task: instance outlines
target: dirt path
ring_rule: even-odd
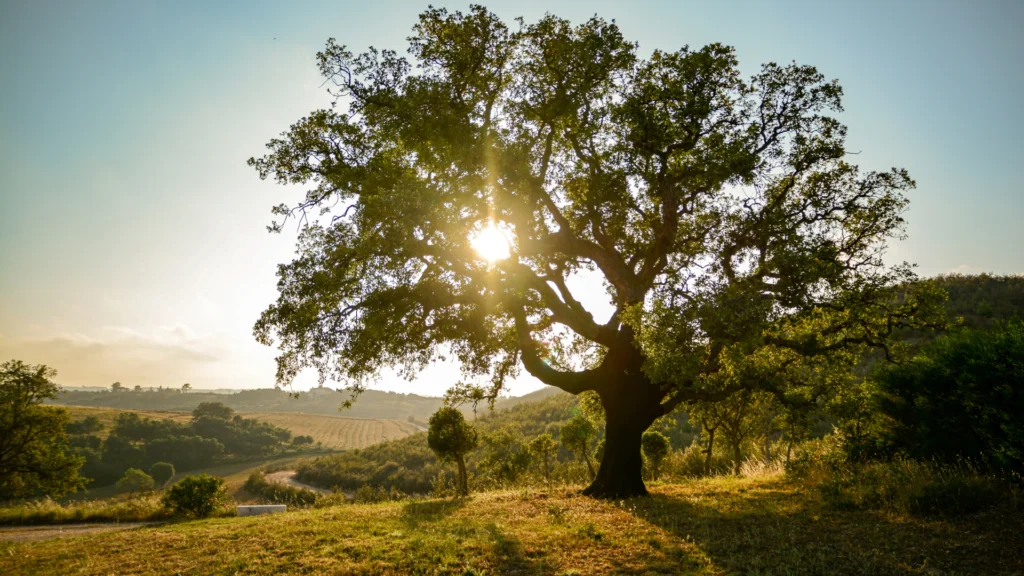
[[[283,484],[298,488],[325,494],[330,494],[332,491],[321,488],[299,482],[295,479],[296,471],[292,470],[287,470],[270,473],[266,475],[266,480],[270,482]]]
[[[124,530],[158,524],[160,522],[134,522],[130,523],[94,523],[30,526],[6,527],[0,528],[0,540],[16,542],[30,542],[58,538],[66,538],[99,533]]]

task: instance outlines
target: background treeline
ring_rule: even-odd
[[[162,462],[172,464],[177,471],[186,471],[206,467],[219,462],[264,458],[290,447],[293,440],[308,444],[306,437],[293,438],[289,430],[235,414],[232,409],[219,403],[203,403],[194,410],[192,420],[183,423],[168,419],[153,419],[130,412],[118,413],[107,437],[100,437],[105,426],[94,416],[66,424],[66,429],[72,452],[85,460],[80,473],[91,480],[91,485],[100,486],[114,483],[129,469],[150,470],[154,464]]]

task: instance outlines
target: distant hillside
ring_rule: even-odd
[[[296,412],[358,418],[384,419],[406,421],[411,419],[424,424],[443,402],[441,398],[372,390],[363,392],[351,408],[339,411],[342,402],[350,397],[348,391],[326,388],[315,388],[296,397],[283,390],[269,389],[244,390],[228,393],[199,390],[184,393],[176,389],[152,390],[124,390],[116,393],[109,390],[66,389],[56,404],[113,408],[129,410],[190,412],[202,402],[221,402],[239,412],[247,413],[260,412]],[[526,402],[534,402],[562,392],[556,388],[547,387],[523,396],[498,399],[495,409],[504,409]],[[488,411],[486,406],[479,406],[477,412],[481,414]],[[473,413],[470,405],[462,408],[468,414]]]
[[[70,405],[104,407],[134,410],[158,410],[190,412],[202,402],[221,402],[239,412],[298,412],[359,418],[375,418],[397,420],[406,420],[411,416],[417,420],[426,420],[441,404],[440,398],[371,390],[364,392],[350,409],[339,412],[340,404],[349,397],[348,392],[322,388],[299,394],[297,398],[283,390],[269,389],[244,390],[231,394],[225,394],[194,390],[188,393],[183,393],[176,389],[131,391],[91,391],[67,390],[56,403]]]
[[[981,275],[946,275],[930,279],[948,292],[947,311],[950,316],[963,318],[965,326],[971,328],[985,328],[998,321],[1024,320],[1024,275],[1008,276]]]

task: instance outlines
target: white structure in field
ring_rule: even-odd
[[[287,505],[242,505],[237,507],[237,516],[251,516],[265,514],[283,513],[287,511]]]

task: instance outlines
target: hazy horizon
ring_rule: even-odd
[[[177,4],[8,2],[0,11],[0,249],[0,362],[12,358],[53,366],[64,385],[181,386],[228,389],[273,387],[275,350],[255,343],[251,331],[258,314],[276,298],[276,266],[293,257],[295,227],[278,236],[266,233],[271,206],[297,198],[300,190],[260,181],[244,160],[263,154],[264,144],[307,113],[330,104],[313,58],[331,36],[358,53],[372,46],[405,52],[408,32],[428,2],[403,2],[350,6],[338,2]],[[1017,26],[1024,18],[1024,4],[1012,2],[803,3],[602,2],[561,4],[504,1],[483,3],[507,21],[522,14],[529,22],[548,11],[578,22],[594,14],[617,21],[627,39],[639,41],[640,53],[719,41],[734,46],[746,76],[768,61],[809,63],[842,83],[849,146],[864,171],[906,167],[919,186],[909,196],[908,239],[891,247],[888,262],[915,261],[923,277],[952,272],[1024,274],[1024,243],[1022,177],[1015,164],[1024,149],[1020,136],[1024,122],[1016,103],[1024,89],[1024,73],[1016,60],[1024,48]],[[387,372],[373,388],[437,397],[460,377],[455,365],[440,362],[411,383]],[[602,288],[580,277],[574,284],[599,319],[611,313]],[[512,384],[511,393],[519,396],[542,386],[525,374]],[[304,374],[294,387],[299,391],[317,383],[313,374]],[[436,6],[465,10],[468,2],[432,2]]]

